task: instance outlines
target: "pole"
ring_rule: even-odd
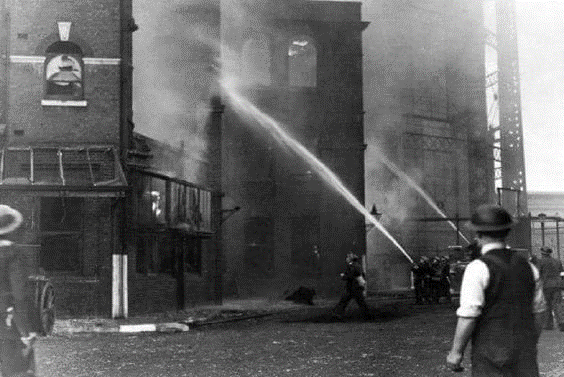
[[[456,218],[456,237],[457,235],[456,241],[456,245],[460,245],[460,238],[459,221],[459,213],[457,213]]]
[[[545,234],[544,221],[541,221],[541,239],[542,247],[546,246],[545,245]]]
[[[560,247],[559,230],[559,219],[556,219],[556,246],[557,250],[558,260],[561,261],[560,251]]]

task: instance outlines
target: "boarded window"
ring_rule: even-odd
[[[82,262],[83,254],[82,237],[83,233],[82,218],[83,198],[67,197],[43,197],[41,200],[41,214],[40,221],[41,241],[40,266],[47,271],[71,272],[78,273],[82,272]]]
[[[297,276],[303,277],[314,276],[321,271],[319,261],[320,257],[319,242],[319,217],[315,216],[299,216],[291,219],[291,261],[293,273]]]
[[[149,232],[151,231],[138,234],[137,243],[136,272],[143,274],[149,274],[166,273],[174,275],[179,272],[179,268],[183,268],[185,272],[200,274],[202,265],[202,241],[201,237],[189,235],[182,232],[175,232],[171,234],[163,232]]]
[[[246,249],[245,250],[245,262],[246,268],[249,274],[255,277],[270,277],[274,274],[273,231],[273,224],[271,219],[266,217],[256,217],[248,220],[245,224],[244,229]]]
[[[138,235],[137,242],[137,249],[136,268],[137,272],[145,274],[168,273],[173,273],[175,270],[175,262],[173,250],[169,245],[170,240],[167,234],[163,232],[143,232]]]

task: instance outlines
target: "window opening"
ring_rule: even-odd
[[[83,70],[82,51],[80,47],[70,42],[57,42],[49,46],[46,51],[45,70],[45,97],[51,99],[83,99]]]
[[[271,61],[270,44],[266,38],[254,38],[245,42],[243,49],[243,64],[246,69],[246,79],[255,84],[266,85],[271,85]]]
[[[40,225],[41,239],[40,266],[47,271],[66,272],[80,273],[82,270],[82,216],[83,198],[69,197],[42,197],[40,202],[41,210]]]
[[[317,87],[317,50],[311,38],[304,36],[291,39],[288,52],[289,85],[297,87]]]

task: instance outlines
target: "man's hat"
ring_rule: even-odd
[[[0,205],[0,235],[7,234],[16,230],[23,222],[23,218],[22,214],[18,211],[6,205]]]
[[[347,261],[351,261],[360,260],[360,257],[353,253],[349,253],[348,255],[347,253],[346,259]]]
[[[466,226],[471,230],[477,232],[493,232],[511,229],[514,224],[512,217],[505,209],[498,205],[485,204],[478,207],[473,214],[470,221]]]
[[[549,247],[541,247],[540,249],[542,254],[546,254],[547,255],[552,253],[552,249]]]

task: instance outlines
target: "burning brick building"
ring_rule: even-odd
[[[463,242],[456,229],[475,205],[495,199],[494,133],[486,109],[484,50],[488,35],[483,29],[482,1],[368,1],[208,1],[170,2],[157,8],[151,0],[72,2],[55,0],[39,2],[2,2],[1,35],[5,57],[0,69],[0,120],[3,141],[0,182],[0,199],[24,212],[28,263],[53,281],[62,313],[121,316],[146,311],[179,309],[197,302],[220,301],[223,295],[279,295],[302,285],[315,288],[320,295],[333,295],[341,290],[340,274],[346,253],[366,254],[370,290],[409,287],[408,263],[391,242],[364,222],[365,218],[326,181],[321,179],[310,163],[256,125],[229,101],[228,87],[221,98],[217,78],[239,80],[236,89],[337,175],[358,201],[377,206],[383,224],[414,258]],[[427,192],[452,227],[384,160],[388,159]]]
[[[202,11],[197,17],[179,18],[191,13],[180,9],[173,18],[161,18],[155,27],[177,32],[176,38],[160,40],[167,48],[177,40],[195,40],[221,50],[221,65],[216,64],[213,53],[178,53],[179,49],[159,50],[165,57],[154,74],[156,91],[164,81],[174,88],[155,95],[156,104],[168,109],[152,129],[156,138],[192,140],[189,153],[210,151],[208,143],[198,143],[198,126],[188,133],[176,131],[168,135],[163,124],[192,125],[181,114],[197,114],[207,106],[183,106],[178,103],[199,103],[213,83],[205,69],[222,71],[224,113],[221,124],[221,148],[211,154],[222,159],[219,173],[222,202],[221,259],[223,294],[277,295],[302,285],[315,288],[320,294],[334,294],[342,288],[338,276],[347,252],[365,253],[371,291],[410,287],[409,263],[388,238],[365,222],[364,217],[334,189],[331,182],[321,179],[310,163],[290,146],[296,141],[305,147],[313,156],[333,170],[355,198],[377,208],[383,224],[411,256],[444,254],[448,246],[465,243],[466,234],[458,231],[474,206],[496,200],[496,189],[502,187],[525,194],[522,148],[515,52],[512,44],[516,39],[505,22],[513,20],[505,2],[496,2],[506,9],[498,13],[499,29],[496,37],[484,27],[484,1],[433,1],[389,0],[360,2],[287,0],[283,1],[224,1],[210,7],[219,10],[221,32],[215,38],[190,28],[182,32],[178,19],[205,24],[214,11]],[[486,70],[486,48],[499,48],[499,84],[488,83],[497,74]],[[279,126],[293,139],[285,144],[257,124],[257,119]],[[233,102],[232,88],[250,101],[242,107],[257,106],[252,115]],[[178,94],[177,82],[185,84],[185,93],[196,93],[197,100]],[[488,108],[499,107],[498,121],[490,120]],[[215,115],[218,120],[222,106],[211,106]],[[420,187],[430,196],[428,201],[417,192]]]
[[[468,244],[464,238],[472,236],[462,228],[473,208],[482,203],[498,201],[496,189],[505,186],[502,202],[514,213],[515,192],[521,191],[521,210],[525,192],[520,121],[520,106],[518,98],[518,75],[507,73],[517,68],[516,51],[507,37],[517,38],[507,25],[515,18],[505,7],[509,2],[462,1],[458,2],[435,0],[421,2],[384,0],[366,3],[365,16],[379,21],[365,32],[365,93],[367,112],[365,124],[367,148],[366,159],[366,200],[369,205],[375,204],[382,216],[381,221],[415,260],[422,255],[449,255],[449,246]],[[367,236],[367,266],[371,291],[410,288],[409,262],[394,245],[374,229]],[[503,7],[497,11],[498,30],[485,28],[485,4]],[[525,228],[524,238],[510,244],[519,247],[527,244]],[[399,168],[399,172],[382,161],[382,154]],[[428,201],[417,190],[423,189],[430,197]],[[487,59],[500,64],[486,66]],[[402,176],[402,172],[411,177],[411,183]]]
[[[361,2],[305,1],[240,2],[241,7],[233,9],[235,2],[223,1],[222,6],[223,75],[240,83],[237,88],[248,100],[277,121],[281,127],[335,173],[357,199],[364,201],[364,150],[362,76],[362,33],[368,24],[361,21]],[[332,187],[332,183],[321,179],[309,161],[278,141],[268,132],[256,127],[256,120],[239,115],[240,110],[230,105],[227,92],[223,132],[223,186],[225,206],[242,208],[222,228],[226,271],[224,279],[225,294],[254,295],[281,295],[302,285],[313,288],[321,295],[332,295],[341,290],[340,274],[347,252],[363,254],[365,249],[365,219]]]

